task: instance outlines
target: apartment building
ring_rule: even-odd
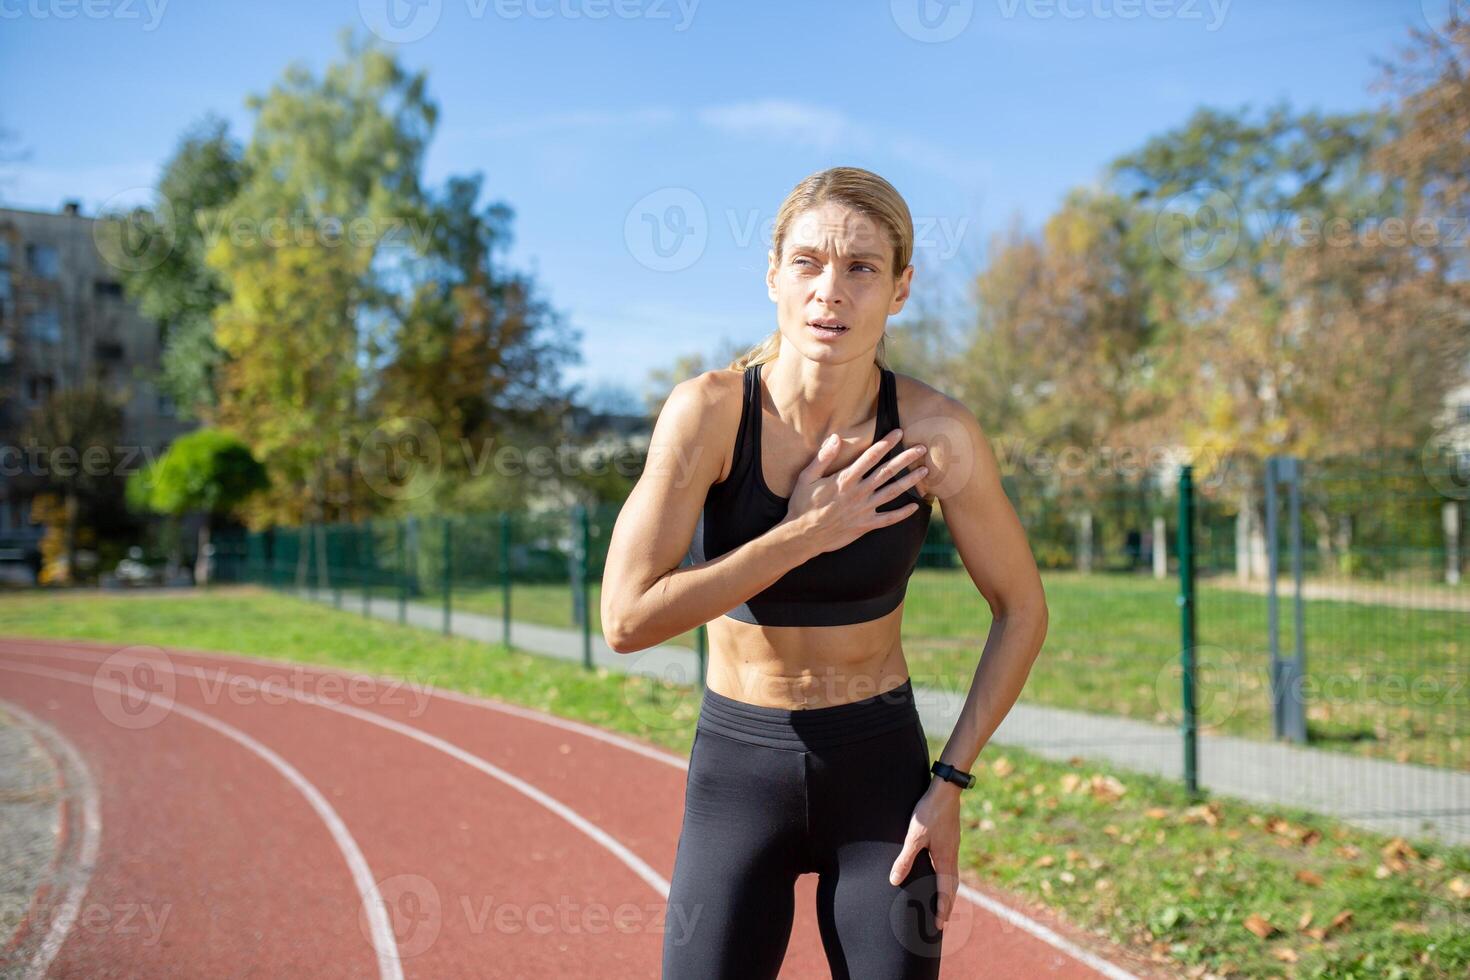
[[[126,299],[116,271],[104,260],[94,236],[96,219],[83,214],[77,201],[68,201],[56,212],[0,208],[0,452],[0,566],[33,565],[42,529],[31,518],[31,500],[45,482],[33,460],[18,451],[27,417],[41,406],[49,395],[97,378],[123,405],[123,431],[118,457],[131,454],[136,469],[145,449],[157,457],[175,437],[198,424],[177,420],[172,402],[154,385],[161,354],[160,330]]]

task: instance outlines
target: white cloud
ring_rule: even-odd
[[[779,99],[770,99],[705,107],[696,112],[699,123],[729,134],[743,137],[752,136],[805,145],[818,150],[829,151],[846,146],[861,145],[867,142],[866,134],[842,113],[825,107]]]

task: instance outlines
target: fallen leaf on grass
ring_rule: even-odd
[[[1271,955],[1284,962],[1295,963],[1299,960],[1296,952],[1288,947],[1278,947],[1271,950]]]
[[[1267,918],[1257,913],[1252,913],[1245,918],[1243,925],[1259,938],[1265,939],[1277,931]]]
[[[1324,883],[1324,879],[1315,872],[1305,869],[1300,869],[1295,874],[1296,880],[1311,887],[1319,887]]]
[[[1459,899],[1470,899],[1470,881],[1461,877],[1456,877],[1447,883],[1448,890]]]

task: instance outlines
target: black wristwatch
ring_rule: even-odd
[[[972,774],[958,769],[947,763],[936,760],[931,767],[930,772],[965,789],[973,787],[976,777]]]

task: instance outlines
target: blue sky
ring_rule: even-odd
[[[757,341],[775,326],[762,280],[771,218],[785,193],[806,174],[838,163],[870,168],[892,181],[909,202],[920,236],[916,289],[957,310],[990,236],[1017,214],[1033,226],[1055,207],[1069,188],[1094,181],[1108,160],[1182,121],[1199,105],[1229,108],[1288,100],[1295,108],[1340,111],[1380,106],[1374,59],[1391,56],[1407,39],[1407,28],[1435,21],[1451,0],[787,0],[330,0],[326,2],[193,3],[134,0],[0,0],[0,124],[15,132],[27,159],[7,165],[0,202],[49,211],[76,197],[89,215],[109,200],[143,199],[184,128],[210,110],[226,117],[238,139],[249,135],[245,94],[265,91],[293,59],[318,72],[337,52],[337,32],[344,24],[370,28],[394,41],[406,66],[426,70],[441,120],[427,159],[428,180],[481,170],[487,195],[515,209],[513,264],[534,273],[546,297],[582,335],[583,362],[568,373],[591,392],[608,385],[641,391],[647,371],[683,353]],[[651,237],[655,224],[665,244],[682,231],[681,246],[665,256]]]

